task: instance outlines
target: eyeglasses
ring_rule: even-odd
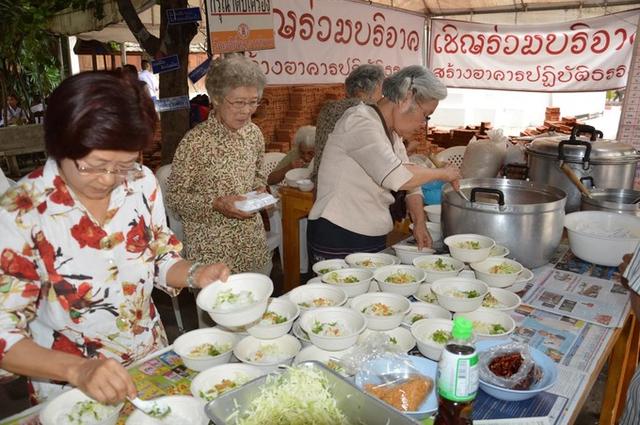
[[[224,100],[235,110],[239,111],[243,109],[247,106],[252,110],[254,110],[258,108],[261,104],[261,99],[259,99],[248,101],[239,100],[235,101],[231,101],[224,97]]]
[[[141,165],[137,163],[133,164],[131,167],[124,169],[108,169],[104,168],[92,167],[81,165],[74,159],[74,163],[79,173],[85,175],[90,175],[94,176],[99,175],[111,174],[119,177],[130,178],[136,177],[142,173],[143,169]]]

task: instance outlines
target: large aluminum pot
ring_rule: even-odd
[[[565,136],[541,137],[534,140],[526,147],[527,151],[529,172],[528,176],[530,180],[559,188],[567,193],[566,212],[578,211],[581,203],[581,194],[579,190],[563,172],[559,167],[563,162],[570,167],[579,179],[591,178],[596,187],[604,189],[612,188],[627,189],[632,189],[635,175],[636,165],[640,158],[634,148],[628,145],[610,140],[601,140],[602,133],[590,126],[580,125],[575,127],[569,139]],[[591,137],[578,137],[583,133],[588,133]]]
[[[460,181],[461,189],[470,201],[467,201],[448,184],[443,187],[442,212],[443,231],[445,235],[472,233],[489,236],[509,249],[512,256],[526,267],[538,267],[548,263],[560,242],[564,224],[566,194],[563,190],[538,183],[519,180],[499,179],[465,179]]]
[[[590,192],[591,196],[590,198],[582,194],[581,206],[581,210],[595,210],[640,216],[640,202],[636,202],[640,199],[640,191],[625,189],[592,189]]]

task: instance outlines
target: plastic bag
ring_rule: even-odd
[[[504,164],[526,164],[526,153],[525,146],[521,144],[508,143],[504,160]]]
[[[343,366],[356,370],[356,384],[369,394],[374,396],[401,411],[417,411],[433,390],[435,384],[431,378],[422,374],[413,364],[409,356],[398,353],[389,336],[383,333],[374,333],[369,336],[350,353],[344,356],[341,360]]]
[[[471,178],[496,177],[503,165],[506,153],[508,138],[504,136],[501,128],[488,131],[489,140],[477,140],[474,136],[467,146],[460,170],[463,178]]]
[[[479,373],[482,380],[495,385],[505,388],[519,390],[525,390],[529,389],[542,379],[542,370],[537,366],[530,353],[528,346],[520,343],[511,343],[492,347],[486,351],[479,353]]]

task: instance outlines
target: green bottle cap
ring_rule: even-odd
[[[473,323],[469,319],[462,317],[458,317],[454,319],[452,333],[453,338],[464,341],[471,339],[472,335],[473,327]]]

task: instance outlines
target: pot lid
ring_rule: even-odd
[[[579,142],[582,144],[571,144],[565,143],[563,146],[565,160],[573,162],[582,162],[587,149],[585,143],[591,146],[589,161],[609,160],[613,161],[628,160],[636,160],[637,151],[631,146],[614,140],[597,139],[596,141],[592,141],[587,137],[575,137],[575,142]],[[537,138],[527,145],[527,150],[536,153],[548,156],[558,157],[560,142],[571,139],[565,135],[560,136],[542,137]]]

